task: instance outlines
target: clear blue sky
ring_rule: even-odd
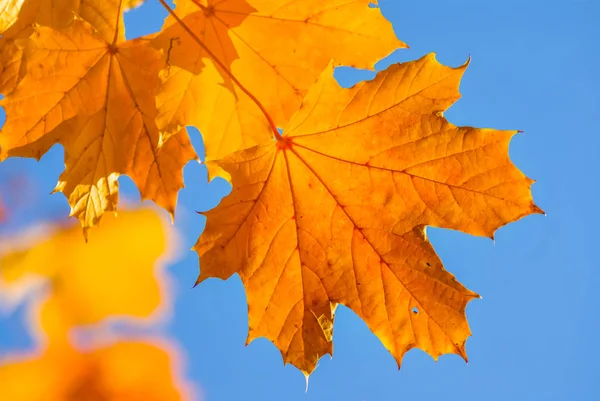
[[[187,359],[187,375],[202,387],[206,400],[308,401],[467,400],[600,400],[598,334],[600,330],[600,304],[596,283],[600,283],[600,266],[596,255],[597,241],[600,158],[600,45],[600,2],[593,0],[425,0],[413,1],[379,0],[384,15],[392,21],[398,37],[411,45],[381,63],[381,67],[393,62],[415,59],[434,51],[442,63],[456,66],[473,57],[461,88],[463,97],[446,115],[454,124],[524,130],[512,141],[510,154],[517,167],[538,181],[533,187],[534,199],[549,215],[529,217],[499,230],[495,242],[439,229],[429,229],[431,240],[446,266],[461,282],[484,297],[471,303],[466,312],[474,335],[467,343],[468,366],[457,356],[442,356],[437,364],[419,349],[408,352],[401,371],[377,339],[354,314],[341,307],[336,318],[333,361],[325,358],[311,378],[308,394],[304,392],[304,377],[294,367],[283,367],[278,350],[263,338],[244,348],[247,329],[246,305],[243,287],[237,276],[226,282],[211,280],[191,290],[198,271],[196,253],[188,252],[180,262],[169,267],[176,283],[177,295],[173,319],[163,330],[175,336]],[[21,216],[18,225],[69,213],[63,195],[49,195],[63,166],[61,147],[56,147],[38,163],[31,160],[13,160],[0,164],[0,182],[16,171],[28,175],[43,195]],[[229,189],[221,180],[207,185],[203,168],[191,163],[185,170],[186,189],[181,192],[176,227],[184,234],[182,247],[189,249],[203,229],[204,220],[192,212],[214,206]],[[126,17],[130,37],[158,29],[163,14],[156,0],[148,0],[146,5]],[[10,332],[0,329],[0,351],[25,345],[13,316]],[[345,85],[372,75],[345,70],[337,75]],[[124,197],[140,197],[130,179],[121,179]],[[199,134],[193,133],[194,145],[201,152]]]

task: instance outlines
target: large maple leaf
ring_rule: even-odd
[[[74,21],[68,28],[57,30],[42,26],[28,39],[23,51],[27,60],[27,73],[14,89],[2,102],[7,114],[7,120],[0,137],[0,160],[9,156],[40,157],[56,142],[64,145],[66,170],[60,177],[56,190],[64,192],[71,205],[71,214],[77,216],[85,228],[95,225],[105,211],[115,210],[118,200],[118,176],[128,174],[137,185],[144,199],[150,198],[173,214],[178,191],[183,185],[181,170],[186,163],[197,157],[183,129],[159,148],[159,133],[155,122],[156,114],[155,96],[159,81],[159,72],[164,64],[163,56],[143,40],[125,41],[122,14],[124,8],[140,2],[131,0],[91,1],[81,0],[77,12],[84,20]]]
[[[218,162],[231,176],[233,190],[216,209],[207,212],[207,227],[195,247],[201,258],[200,282],[209,277],[227,278],[237,272],[245,285],[249,307],[249,341],[261,335],[269,338],[281,351],[285,360],[310,374],[321,356],[332,352],[332,329],[335,305],[344,304],[358,314],[400,363],[405,352],[417,346],[434,357],[451,352],[466,358],[465,343],[470,332],[465,315],[466,304],[476,296],[446,271],[426,237],[425,226],[443,227],[492,238],[495,229],[529,214],[542,212],[533,203],[529,189],[532,182],[508,160],[508,144],[515,132],[454,126],[441,115],[459,96],[458,88],[465,66],[455,69],[441,66],[432,54],[414,62],[390,66],[372,81],[342,90],[333,78],[331,65],[314,85],[278,140],[236,153]]]
[[[373,0],[302,0],[298,1],[268,0],[176,0],[175,13],[167,19],[163,30],[152,42],[168,55],[168,65],[158,97],[158,123],[165,139],[185,125],[197,126],[203,134],[207,160],[218,159],[235,151],[268,141],[273,132],[273,128],[285,125],[302,100],[308,88],[333,57],[338,65],[347,65],[359,68],[372,68],[376,62],[399,47],[406,47],[395,36],[390,23],[384,19]]]

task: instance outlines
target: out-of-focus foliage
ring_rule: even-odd
[[[164,345],[138,341],[124,341],[83,353],[67,347],[52,348],[38,357],[23,358],[0,365],[0,383],[3,399],[15,401],[172,401],[184,399],[184,394],[176,380],[175,372],[172,367],[177,362],[169,348]]]
[[[128,337],[125,341],[116,341],[112,338],[104,339],[101,331],[91,346],[81,350],[73,341],[73,330],[85,325],[106,323],[106,319],[118,317],[129,323],[134,318],[138,321],[146,321],[168,306],[164,304],[169,297],[163,283],[158,281],[160,259],[168,249],[169,231],[155,212],[143,209],[107,218],[93,236],[93,240],[86,245],[78,226],[46,226],[46,235],[32,237],[3,238],[4,253],[0,258],[0,282],[7,293],[36,276],[46,284],[41,288],[46,295],[40,303],[30,308],[33,328],[40,343],[38,351],[18,354],[0,362],[0,386],[3,399],[14,401],[125,400],[154,401],[188,399],[192,394],[188,385],[179,376],[181,368],[175,347],[165,339],[152,341]]]
[[[160,306],[163,296],[157,276],[156,260],[166,251],[167,245],[166,229],[158,216],[151,210],[143,210],[122,213],[117,217],[108,215],[100,229],[95,231],[92,240],[86,243],[83,238],[79,227],[71,225],[57,230],[48,237],[31,244],[15,244],[16,249],[0,257],[0,279],[8,285],[17,285],[26,275],[39,275],[48,279],[51,295],[46,303],[53,303],[67,321],[63,323],[68,327],[96,323],[110,316],[148,317]],[[57,319],[47,324],[58,325]],[[26,249],[17,249],[24,245]]]

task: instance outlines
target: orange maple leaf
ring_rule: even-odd
[[[268,141],[272,138],[273,130],[287,122],[300,103],[308,88],[333,57],[336,64],[372,69],[377,61],[397,48],[407,46],[396,38],[390,23],[384,19],[372,0],[343,1],[339,0],[307,0],[284,4],[279,0],[177,0],[175,12],[166,21],[162,32],[153,40],[153,44],[168,54],[168,65],[157,100],[159,109],[158,124],[165,139],[185,125],[197,126],[203,134],[207,160],[218,159],[235,151]]]
[[[465,343],[470,332],[465,315],[466,304],[478,295],[462,286],[443,266],[426,237],[425,226],[444,227],[491,238],[496,228],[540,210],[532,202],[529,180],[508,159],[509,140],[516,132],[453,126],[441,114],[459,97],[458,86],[466,66],[454,69],[440,65],[432,54],[415,62],[393,65],[372,80],[344,90],[334,81],[332,65],[321,76],[276,142],[235,153],[217,163],[231,175],[233,190],[216,209],[207,212],[207,227],[195,247],[201,259],[200,282],[209,277],[227,278],[239,273],[247,292],[250,327],[248,341],[264,335],[280,349],[286,363],[290,362],[309,375],[322,355],[332,353],[332,331],[335,305],[342,304],[359,314],[400,364],[404,353],[416,346],[434,357],[451,352],[466,358]]]
[[[113,0],[102,2],[82,1],[78,12],[85,20],[74,21],[69,27],[61,30],[44,27],[37,29],[24,47],[28,71],[17,86],[2,102],[7,114],[7,120],[0,137],[0,160],[9,156],[40,157],[56,142],[64,145],[66,170],[61,176],[56,189],[67,196],[71,205],[71,214],[78,217],[85,229],[94,226],[105,212],[115,210],[118,200],[118,176],[128,174],[137,185],[144,199],[150,199],[174,214],[178,190],[183,186],[181,170],[186,163],[197,157],[184,130],[159,147],[159,133],[155,121],[156,114],[155,95],[159,82],[159,72],[164,64],[163,56],[143,40],[125,41],[122,14],[123,8],[137,2]]]
[[[285,359],[309,375],[322,355],[332,352],[332,329],[336,305],[344,304],[361,316],[399,362],[413,346],[425,350],[435,358],[444,353],[465,355],[465,343],[470,331],[464,314],[467,303],[476,296],[445,270],[424,233],[427,224],[490,237],[501,226],[529,214],[542,212],[532,202],[529,180],[508,159],[508,145],[515,132],[453,126],[442,115],[459,96],[458,84],[466,66],[454,69],[442,66],[432,57],[390,67],[373,81],[342,90],[331,77],[336,64],[373,69],[375,61],[402,46],[371,0],[305,0],[283,3],[279,0],[178,0],[176,13],[160,0],[170,15],[161,34],[125,42],[122,12],[138,0],[26,0],[22,3],[12,2],[6,20],[0,19],[4,45],[0,60],[0,84],[8,119],[0,137],[0,160],[10,156],[39,157],[57,142],[65,147],[66,168],[55,190],[64,192],[85,230],[97,223],[105,211],[115,210],[118,200],[118,176],[130,174],[145,198],[150,198],[173,214],[178,190],[183,186],[181,168],[196,155],[183,128],[187,125],[199,126],[204,138],[210,176],[220,174],[231,177],[234,191],[209,216],[206,229],[195,247],[203,262],[200,280],[240,274],[248,293],[250,327],[248,341],[264,335],[278,346]],[[310,86],[329,62],[327,70]],[[282,136],[277,127],[286,127]]]

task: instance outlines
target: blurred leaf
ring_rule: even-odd
[[[49,279],[50,295],[42,307],[42,327],[56,340],[74,326],[96,323],[111,316],[123,316],[145,318],[151,315],[161,304],[166,294],[162,293],[157,278],[156,260],[166,251],[166,230],[157,214],[150,210],[144,209],[120,214],[118,218],[107,216],[102,227],[95,231],[93,241],[85,243],[78,226],[60,228],[48,238],[33,244],[25,243],[26,249],[14,250],[0,257],[0,278],[9,286],[17,286],[26,275],[35,274]],[[13,241],[14,246],[19,248],[19,241]]]
[[[71,348],[53,349],[45,353],[40,357],[27,357],[0,365],[0,390],[2,399],[9,401],[166,401],[188,399],[187,389],[180,385],[182,379],[175,376],[179,364],[171,351],[156,344],[128,341],[86,352],[79,352]]]

